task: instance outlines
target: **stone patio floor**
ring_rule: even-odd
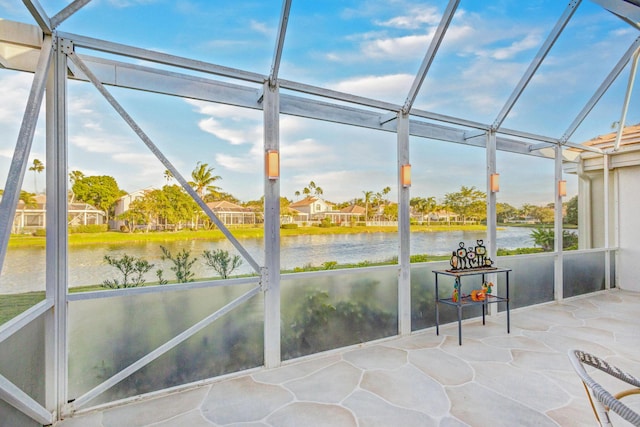
[[[640,293],[611,290],[563,301],[511,311],[511,333],[507,334],[505,313],[488,317],[486,326],[477,318],[463,323],[463,344],[458,346],[457,324],[441,325],[439,337],[432,328],[409,336],[358,346],[293,362],[276,369],[254,371],[186,390],[87,413],[56,423],[56,427],[94,427],[181,426],[196,427],[229,426],[240,427],[279,426],[379,427],[384,426],[581,426],[597,425],[582,385],[566,357],[569,349],[578,348],[592,353],[636,376],[640,375]],[[620,383],[603,379],[594,371],[594,378],[605,386],[616,385],[615,391],[629,388]],[[640,410],[640,399],[631,398],[631,405]]]

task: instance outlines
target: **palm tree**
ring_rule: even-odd
[[[386,205],[387,201],[386,196],[390,193],[391,189],[388,185],[387,187],[386,187],[382,190],[382,194],[384,197],[385,203]]]
[[[437,205],[436,198],[432,196],[426,199],[426,204],[425,208],[427,212],[428,216],[428,224],[430,224],[430,222],[431,214],[437,210]]]
[[[198,195],[203,198],[205,191],[213,193],[218,193],[221,188],[212,184],[216,181],[222,179],[220,176],[214,176],[213,173],[214,167],[209,167],[207,163],[198,162],[191,174],[192,179],[189,183],[195,190]]]
[[[23,209],[30,208],[36,208],[37,206],[37,202],[35,198],[35,194],[34,193],[30,193],[23,190],[21,190],[20,195],[20,200],[22,200],[24,204],[24,205]]]
[[[369,203],[373,194],[373,192],[371,191],[363,191],[364,196],[365,208],[365,222],[368,218],[368,211]]]
[[[323,191],[321,187],[315,187],[314,191],[315,195],[317,195],[318,196],[323,194]]]
[[[37,173],[41,173],[45,168],[44,164],[38,159],[34,159],[33,161],[33,165],[29,168],[30,171],[34,171],[34,190],[37,195]]]
[[[301,191],[295,191],[294,195],[295,195],[298,200],[301,193],[299,192]]]
[[[173,178],[174,178],[172,173],[170,170],[166,169],[164,173],[164,177],[168,185]]]
[[[69,173],[69,177],[72,185],[76,183],[75,182],[84,178],[84,174],[80,171],[78,170],[74,170]]]
[[[71,184],[70,190],[69,191],[71,195],[70,199],[70,203],[73,203],[75,199],[75,194],[73,191],[73,187],[76,182],[84,178],[85,177],[83,173],[78,170],[74,170],[69,173],[69,177]]]

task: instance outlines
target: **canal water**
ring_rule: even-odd
[[[320,266],[324,263],[334,261],[341,264],[385,261],[397,256],[399,244],[397,233],[362,233],[358,234],[313,235],[285,236],[281,238],[281,268],[291,270],[297,267]],[[71,287],[100,284],[105,280],[119,278],[117,270],[103,261],[106,254],[117,258],[125,254],[145,259],[155,266],[145,277],[147,281],[157,281],[155,270],[163,269],[165,279],[174,280],[170,261],[161,259],[160,243],[133,243],[69,247],[69,282]],[[5,294],[43,290],[45,279],[45,248],[12,248],[8,251],[0,280],[0,293]],[[411,233],[411,254],[447,255],[457,248],[459,242],[464,242],[466,246],[475,246],[478,239],[484,239],[485,232],[453,231],[449,232]],[[205,265],[201,255],[204,250],[224,249],[233,254],[239,253],[227,240],[213,241],[194,240],[167,242],[162,244],[175,255],[184,248],[199,259],[192,267],[196,278],[217,277],[215,271]],[[511,249],[534,246],[530,235],[532,228],[506,227],[498,230],[497,241],[499,248]],[[263,265],[263,239],[241,239],[241,243],[259,265]],[[252,269],[246,261],[232,275],[252,273]]]

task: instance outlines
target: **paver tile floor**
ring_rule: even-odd
[[[287,364],[277,369],[254,371],[179,392],[78,415],[58,423],[56,427],[92,427],[183,426],[196,427],[229,426],[257,427],[318,426],[344,427],[419,426],[582,426],[597,425],[581,383],[571,366],[567,356],[568,349],[577,348],[596,354],[630,373],[640,376],[640,294],[616,290],[611,290],[569,300],[511,311],[511,333],[507,335],[504,314],[488,317],[485,326],[479,318],[463,323],[463,345],[458,345],[457,324],[441,325],[439,337],[432,328],[409,336],[353,347]]]

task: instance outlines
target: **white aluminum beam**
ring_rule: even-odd
[[[640,37],[638,37],[617,63],[590,99],[565,132],[561,138],[561,141],[564,142],[568,140],[601,98],[620,74],[635,52],[640,46]]]
[[[444,37],[459,4],[459,0],[450,0],[444,12],[440,22],[432,39],[429,47],[410,89],[404,104],[401,110],[403,114],[408,114],[414,103],[418,93],[427,74]]]
[[[210,288],[228,286],[235,286],[247,284],[257,284],[258,280],[257,276],[230,279],[210,280],[177,284],[171,284],[130,288],[114,289],[94,291],[82,292],[68,294],[67,301],[71,302],[76,301],[92,300],[108,298],[117,298],[125,296],[130,298],[139,295],[148,294],[169,293],[177,291],[185,291],[195,289]]]
[[[490,129],[490,125],[482,123],[440,114],[412,108],[411,112],[411,116],[419,117],[436,121],[446,123],[467,127],[474,129],[486,131]]]
[[[614,0],[592,0],[593,2],[598,4],[631,25],[637,29],[640,29],[640,4],[635,0],[628,1]]]
[[[3,324],[0,328],[0,343],[7,339],[27,325],[29,324],[53,307],[53,300],[48,301],[44,300],[33,306],[26,311],[20,314]]]
[[[262,286],[264,293],[264,363],[266,368],[273,368],[279,366],[281,362],[281,325],[280,258],[280,177],[271,180],[267,175],[265,160],[265,169],[263,173],[264,187],[264,250],[265,268],[262,274]],[[263,112],[264,140],[264,157],[269,150],[276,150],[279,154],[279,160],[282,164],[282,158],[280,150],[280,129],[279,124],[280,112],[279,89],[276,81],[275,87],[265,81],[264,88]]]
[[[554,217],[555,254],[554,273],[554,298],[557,302],[564,300],[563,283],[563,219],[562,215],[563,207],[563,198],[559,193],[559,181],[562,180],[562,147],[556,144],[555,149],[554,169],[555,181],[555,194]]]
[[[52,31],[51,23],[49,18],[45,11],[37,0],[23,0],[23,2],[43,32],[48,35],[51,35]]]
[[[391,112],[395,112],[400,111],[401,107],[400,105],[346,93],[292,81],[280,79],[279,84],[281,89],[285,89],[329,99],[346,102],[351,104],[355,104]]]
[[[489,258],[495,262],[497,259],[497,194],[491,190],[491,175],[497,172],[497,160],[496,156],[497,146],[496,134],[495,131],[489,131],[484,136],[486,143],[486,149],[485,153],[486,159],[485,169],[486,179],[486,201],[487,223],[486,240],[485,244]],[[494,316],[498,314],[497,304],[489,304],[489,311],[490,315]],[[497,283],[497,275],[494,273],[487,276],[487,282]],[[493,295],[497,295],[497,285],[492,290]]]
[[[75,0],[69,4],[65,7],[59,12],[51,18],[50,23],[52,29],[56,28],[65,20],[71,16],[80,9],[92,0]]]
[[[380,118],[379,123],[382,125],[397,119],[398,117],[398,113],[394,112],[391,112],[380,116]]]
[[[633,58],[626,92],[620,119],[618,123],[618,130],[615,141],[614,146],[614,151],[618,150],[620,145],[625,125],[627,113],[632,91],[633,89],[638,65],[638,61],[640,57],[640,47],[638,47],[633,54]]]
[[[267,79],[267,76],[259,74],[223,66],[216,65],[202,61],[195,60],[164,53],[157,52],[113,42],[106,41],[78,35],[59,32],[58,37],[72,40],[76,48],[81,47],[103,52],[132,58],[175,67],[221,76],[257,83],[261,83]]]
[[[43,40],[43,32],[38,26],[0,19],[0,60],[3,68],[11,69],[21,71],[35,72],[40,53],[39,51]]]
[[[560,18],[543,44],[525,73],[498,115],[492,127],[494,129],[499,129],[502,124],[524,90],[550,50],[579,5],[581,0],[571,0],[568,5],[563,14]]]
[[[279,70],[284,42],[288,23],[291,4],[291,0],[283,0],[283,4],[280,18],[279,27],[274,53],[271,70],[269,77],[269,83],[271,87],[274,87],[278,78]]]
[[[610,249],[610,221],[609,216],[610,202],[609,179],[610,172],[609,155],[603,155],[603,184],[604,212],[603,218],[604,232],[604,249]],[[608,250],[605,254],[605,289],[611,289],[611,276],[610,272],[611,266],[611,255]]]
[[[67,55],[72,49],[71,44],[60,39],[55,39],[57,44],[53,59],[53,65],[46,93],[46,181],[47,185],[46,220],[46,298],[54,302],[54,310],[45,317],[45,355],[46,407],[59,414],[63,405],[67,402],[68,390],[68,309],[67,301],[68,283],[68,218],[67,187],[68,183],[67,166],[68,141],[67,132]]]
[[[411,332],[411,277],[410,254],[410,188],[402,186],[401,167],[410,164],[409,125],[409,115],[404,113],[399,113],[398,118],[397,141],[397,175],[398,197],[398,225],[399,243],[398,266],[399,270],[398,275],[398,335],[409,335]]]
[[[43,43],[39,59],[24,114],[12,160],[9,170],[3,196],[0,202],[0,271],[2,270],[15,213],[19,198],[36,127],[38,117],[42,103],[52,55],[52,41],[50,36],[46,36]]]
[[[194,200],[213,222],[223,233],[230,242],[240,253],[243,257],[254,269],[259,274],[261,270],[259,265],[201,198],[171,163],[157,147],[147,135],[117,101],[77,55],[72,54],[68,56],[75,64],[84,73],[103,96],[157,158],[172,174],[175,179],[180,183],[183,188]]]

